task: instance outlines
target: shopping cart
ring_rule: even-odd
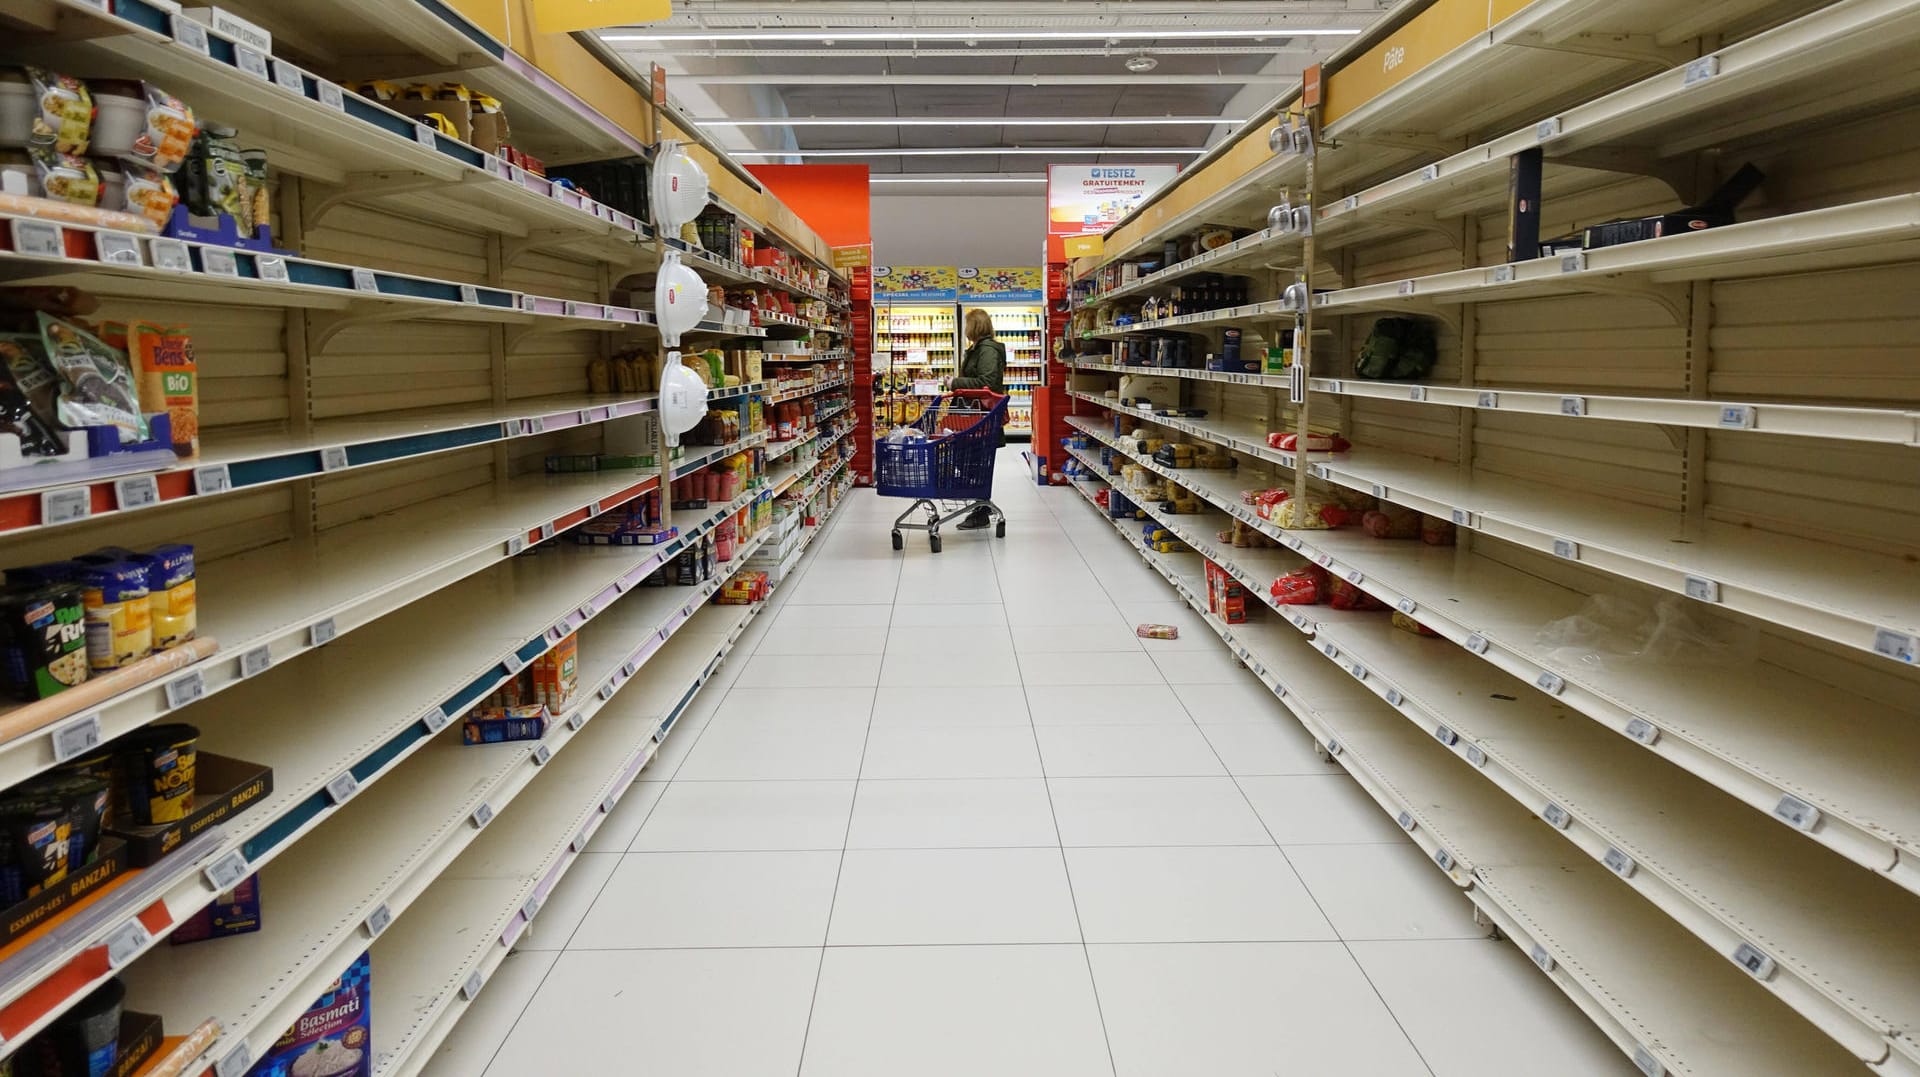
[[[941,550],[940,526],[985,505],[994,521],[996,538],[1005,536],[1005,516],[990,499],[996,457],[1006,417],[1008,397],[986,390],[955,390],[938,399],[915,423],[877,443],[874,482],[879,496],[913,498],[915,502],[895,520],[891,534],[893,550],[903,549],[903,530],[925,530],[933,553]],[[907,522],[923,514],[926,522]]]

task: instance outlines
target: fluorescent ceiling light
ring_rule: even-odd
[[[1206,151],[1201,147],[1190,148],[1020,147],[991,147],[957,148],[934,148],[808,149],[739,151],[729,151],[735,157],[905,157],[1020,155],[1063,156],[1070,155],[1197,155]]]
[[[1105,117],[1093,116],[1071,117],[870,117],[700,118],[691,121],[700,127],[814,127],[818,126],[931,127],[957,126],[966,127],[1054,126],[1086,127],[1183,125],[1188,126],[1240,125],[1243,121],[1221,117]]]
[[[1000,175],[986,174],[952,174],[932,176],[870,176],[870,183],[899,184],[953,184],[1004,183],[1045,184],[1048,179],[1044,176]]]
[[[1282,27],[1219,29],[1161,29],[997,30],[943,29],[861,30],[823,27],[819,28],[718,32],[696,29],[642,33],[602,32],[601,39],[610,43],[643,43],[681,41],[938,41],[1081,40],[1255,39],[1320,36],[1358,36],[1360,28]]]

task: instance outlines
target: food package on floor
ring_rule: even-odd
[[[1326,570],[1316,565],[1304,565],[1275,579],[1269,591],[1275,603],[1283,605],[1314,605],[1325,601],[1328,596],[1329,575]]]
[[[553,712],[563,711],[572,701],[578,686],[578,633],[570,633],[531,663],[535,700]]]
[[[363,953],[329,989],[285,1032],[253,1067],[246,1071],[246,1077],[369,1077],[372,1071],[370,968],[370,954]]]
[[[1346,580],[1336,577],[1330,577],[1328,602],[1333,608],[1342,610],[1371,611],[1385,610],[1389,608],[1385,603]]]
[[[170,944],[179,945],[257,932],[262,925],[259,875],[255,874],[248,877],[231,890],[218,895],[213,903],[182,922],[169,937]]]
[[[1394,627],[1418,636],[1429,637],[1438,637],[1438,633],[1406,614],[1396,610],[1392,616],[1392,623]]]
[[[1412,539],[1420,536],[1422,515],[1415,510],[1390,503],[1382,503],[1380,508],[1365,512],[1361,520],[1362,527],[1369,536],[1382,539]]]
[[[486,707],[469,713],[463,723],[463,742],[469,745],[488,744],[543,739],[551,719],[551,715],[546,705],[538,702],[507,707]]]
[[[1351,447],[1351,443],[1338,433],[1333,434],[1308,434],[1305,452],[1347,452]],[[1269,447],[1285,451],[1297,451],[1298,437],[1297,433],[1269,433],[1267,440]]]
[[[1145,623],[1136,626],[1136,636],[1143,639],[1174,640],[1179,638],[1179,631],[1177,625]]]

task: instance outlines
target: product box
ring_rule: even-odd
[[[463,742],[469,745],[487,744],[542,739],[546,733],[551,716],[545,704],[533,703],[510,707],[487,707],[471,712],[463,722]]]
[[[105,887],[130,867],[127,842],[103,833],[92,861],[78,870],[69,870],[65,878],[0,912],[0,944],[9,943],[50,923],[94,893]]]
[[[202,751],[197,752],[195,791],[192,810],[181,820],[149,827],[109,826],[108,831],[126,840],[131,863],[137,867],[149,866],[193,838],[262,800],[272,789],[272,770],[267,766]]]
[[[168,938],[172,944],[179,945],[256,932],[261,928],[261,908],[259,886],[259,875],[255,874],[242,881],[233,890],[220,894],[212,904],[182,922]]]
[[[570,633],[532,662],[534,698],[553,712],[563,711],[572,700],[577,690],[578,644],[578,633]]]
[[[372,1070],[370,978],[370,955],[364,952],[334,984],[285,1032],[253,1067],[246,1071],[246,1077],[370,1077]]]
[[[161,1048],[163,1036],[163,1021],[159,1015],[123,1010],[118,1044],[114,1063],[106,1073],[106,1077],[133,1077]]]

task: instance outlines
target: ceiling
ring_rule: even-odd
[[[744,162],[865,163],[877,177],[1016,183],[1044,174],[1048,163],[1186,163],[1296,81],[1302,69],[1344,46],[1396,0],[676,0],[670,20],[600,32],[604,40],[639,72],[663,65],[676,106]],[[1039,117],[1061,123],[901,125],[901,119],[984,120]],[[1141,56],[1153,62],[1150,71],[1130,72],[1127,61]],[[794,118],[837,121],[803,124],[776,122]],[[1149,123],[1114,124],[1114,118],[1153,119]],[[947,151],[936,154],[896,154],[888,150]]]

